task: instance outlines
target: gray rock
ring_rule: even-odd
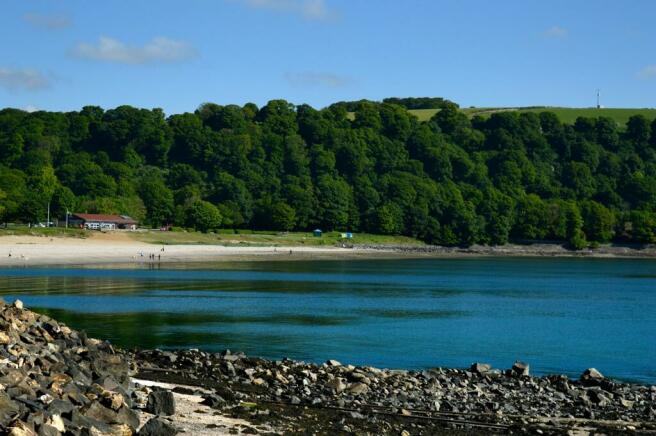
[[[44,424],[39,427],[38,433],[37,431],[38,436],[60,436],[61,432],[56,428],[52,426],[47,424]]]
[[[338,393],[344,391],[347,387],[342,378],[338,377],[337,377],[325,383],[326,387],[333,390]]]
[[[587,368],[582,374],[580,378],[581,380],[590,379],[602,379],[605,377],[595,368]]]
[[[146,411],[155,415],[173,415],[175,412],[175,400],[173,395],[170,391],[154,391],[149,394],[146,406]]]
[[[212,408],[217,408],[222,406],[226,404],[226,401],[221,397],[217,395],[213,394],[207,394],[202,396],[203,400],[200,404],[206,405]]]
[[[511,369],[513,375],[518,376],[528,376],[529,374],[529,368],[530,368],[529,364],[520,361],[516,361],[513,365]]]
[[[486,373],[491,370],[491,365],[484,363],[473,363],[470,368],[470,370],[474,373],[478,374],[482,374]]]
[[[366,384],[362,383],[352,383],[348,388],[348,392],[349,392],[355,395],[361,395],[366,393],[369,391],[369,387]]]
[[[163,420],[159,418],[155,417],[150,419],[138,432],[138,436],[172,436],[177,435],[178,431],[175,427]]]

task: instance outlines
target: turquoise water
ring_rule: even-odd
[[[261,262],[183,265],[153,269],[28,268],[0,269],[0,293],[6,299],[21,298],[29,308],[45,312],[75,327],[123,346],[172,348],[191,347],[215,351],[227,348],[267,358],[291,358],[319,362],[331,358],[351,363],[394,368],[465,367],[475,361],[487,362],[498,368],[509,368],[516,359],[530,362],[533,374],[564,373],[575,377],[592,365],[610,377],[656,384],[656,262],[647,260],[484,258],[480,259],[453,259]]]

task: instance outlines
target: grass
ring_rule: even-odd
[[[89,231],[77,228],[70,228],[52,227],[48,228],[34,227],[29,227],[25,225],[10,225],[6,228],[4,227],[0,227],[0,236],[30,236],[53,237],[72,237],[85,238],[89,236]]]
[[[493,113],[498,112],[508,111],[531,112],[538,113],[546,111],[555,113],[563,123],[573,124],[578,117],[607,117],[611,118],[617,122],[619,126],[624,126],[631,116],[640,114],[651,120],[656,119],[656,109],[610,108],[575,108],[553,107],[536,107],[534,108],[462,108],[461,110],[470,117],[477,115],[488,117]],[[421,121],[428,121],[439,109],[409,110],[409,112],[417,117]]]
[[[545,111],[554,112],[560,119],[564,123],[573,124],[578,117],[608,117],[614,119],[619,126],[624,127],[626,123],[631,116],[640,114],[651,120],[656,119],[656,109],[645,108],[641,109],[635,108],[604,108],[600,109],[594,108],[576,108],[554,107],[532,107],[530,108],[461,108],[461,111],[471,117],[479,115],[485,118],[489,117],[492,113],[508,111],[529,112],[539,113]],[[439,111],[439,109],[417,109],[408,111],[417,117],[419,121],[427,121]],[[351,111],[348,114],[349,119],[354,120],[355,116]]]
[[[420,240],[404,236],[378,235],[362,233],[354,233],[354,237],[349,241],[342,239],[340,232],[326,232],[320,237],[314,237],[311,232],[295,232],[247,231],[235,230],[232,234],[224,231],[219,233],[181,232],[169,232],[153,231],[128,233],[132,238],[141,242],[164,245],[195,244],[257,246],[339,246],[343,243],[358,244],[393,245],[425,245]]]

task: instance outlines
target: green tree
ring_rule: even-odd
[[[270,222],[273,229],[288,231],[295,227],[296,214],[294,209],[286,203],[278,201],[271,204],[270,215]]]
[[[187,226],[192,227],[199,231],[206,232],[219,228],[222,221],[222,216],[217,207],[207,201],[197,200],[191,205],[187,211]]]
[[[632,211],[630,214],[630,236],[632,241],[640,243],[647,243],[651,244],[656,243],[656,217],[653,213],[646,211]]]
[[[155,176],[153,177],[145,177],[141,179],[139,190],[139,194],[146,208],[146,218],[147,222],[154,226],[158,226],[169,223],[173,215],[174,203],[172,191],[166,186],[160,177]]]
[[[392,202],[387,202],[378,209],[377,216],[377,232],[384,234],[400,234],[403,230],[403,212],[399,206]]]
[[[518,238],[523,239],[544,239],[547,234],[547,210],[545,202],[538,196],[533,193],[517,199],[515,222],[513,229],[513,235]]]
[[[583,231],[589,240],[601,242],[608,242],[614,237],[615,218],[613,212],[601,204],[594,201],[586,201],[581,204],[581,213],[583,220]]]

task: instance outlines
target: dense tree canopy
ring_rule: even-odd
[[[159,109],[149,110],[123,106],[108,110],[89,105],[78,112],[28,112],[12,109],[0,110],[0,221],[36,222],[45,220],[48,202],[55,217],[69,211],[128,214],[152,226],[171,224],[207,231],[227,227],[303,230],[315,228],[410,235],[432,243],[449,245],[502,244],[512,240],[559,240],[579,249],[593,242],[621,241],[647,243],[656,242],[656,122],[637,115],[620,127],[611,118],[579,118],[573,125],[563,124],[554,113],[503,112],[470,119],[454,104],[444,99],[391,99],[380,103],[368,101],[338,103],[320,111],[307,105],[295,106],[283,100],[273,100],[265,106],[202,104],[196,112],[167,116]],[[428,122],[419,122],[405,108],[437,107],[441,108]]]

